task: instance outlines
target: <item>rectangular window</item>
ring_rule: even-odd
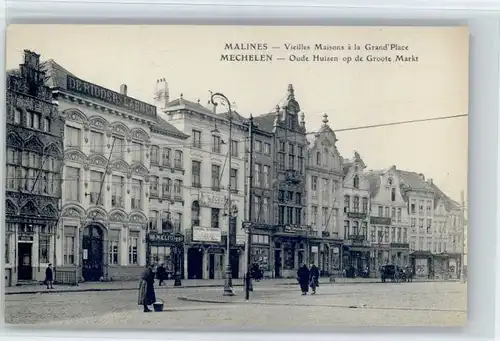
[[[384,209],[385,217],[390,217],[390,212],[389,207],[385,207]]]
[[[271,145],[268,143],[264,143],[264,153],[269,155],[270,153],[271,155]]]
[[[174,229],[174,233],[181,233],[182,231],[182,213],[174,213],[174,223],[173,221]]]
[[[172,180],[169,178],[163,178],[162,181],[162,197],[165,198],[169,197],[171,193],[172,185]]]
[[[162,165],[165,166],[169,167],[170,166],[171,154],[171,149],[169,148],[163,148],[162,151]]]
[[[424,228],[424,220],[423,218],[419,218],[419,228],[422,229]]]
[[[367,222],[362,222],[362,235],[366,237],[367,239],[368,237],[368,229]]]
[[[407,228],[403,228],[403,238],[402,242],[405,243],[409,242],[408,241],[407,234]]]
[[[213,139],[212,152],[217,153],[221,153],[221,141],[220,136],[213,136]]]
[[[416,214],[416,200],[413,200],[412,198],[411,203],[411,208],[410,213],[412,214]]]
[[[51,263],[50,262],[50,234],[40,233],[39,236],[39,262],[43,264]]]
[[[63,261],[64,265],[74,265],[75,263],[75,247],[76,227],[64,226],[64,234],[63,257]]]
[[[17,183],[16,178],[16,167],[14,166],[9,166],[11,165],[7,166],[7,188],[10,189],[17,189],[16,186]]]
[[[150,193],[151,197],[157,197],[158,195],[158,177],[156,176],[151,176],[150,179]]]
[[[270,167],[265,165],[263,167],[263,187],[265,188],[269,188],[270,186]]]
[[[399,208],[397,210],[397,221],[399,224],[402,220],[402,210],[403,209]]]
[[[347,240],[350,233],[350,222],[347,220],[345,220],[344,223],[344,239]]]
[[[295,223],[298,227],[299,226],[302,224],[302,208],[295,208]]]
[[[368,213],[368,198],[362,198],[362,213]]]
[[[378,215],[379,217],[383,217],[383,206],[378,206]]]
[[[278,224],[280,225],[284,225],[285,223],[285,207],[283,206],[279,206],[278,209]]]
[[[397,228],[393,227],[391,229],[391,241],[392,243],[396,242],[396,229]]]
[[[220,190],[220,166],[218,165],[212,165],[212,189],[217,191]]]
[[[211,227],[214,228],[219,228],[220,226],[219,221],[220,223],[220,209],[216,208],[211,208]]]
[[[40,114],[36,113],[31,113],[32,117],[32,126],[30,126],[34,129],[40,129]]]
[[[313,192],[317,191],[317,187],[318,177],[316,176],[312,176],[311,179],[311,189]]]
[[[149,214],[149,229],[152,231],[157,231],[159,232],[158,216],[158,212],[154,211],[150,211]]]
[[[395,219],[396,215],[396,210],[397,209],[393,208],[391,210],[391,218],[394,219]]]
[[[124,139],[115,137],[114,139],[114,143],[112,153],[112,159],[114,160],[119,159],[123,159],[125,158],[126,146]],[[155,162],[158,163],[158,147],[153,146],[152,149],[152,155],[151,162]]]
[[[416,218],[411,218],[411,227],[416,227]]]
[[[289,144],[289,152],[288,159],[289,163],[288,168],[291,169],[295,169],[295,146],[291,144]]]
[[[142,208],[141,204],[142,192],[142,181],[136,179],[132,179],[131,190],[131,208],[134,209],[140,209]]]
[[[19,109],[15,109],[14,116],[14,123],[17,124],[21,124],[21,118],[22,114],[20,110]]]
[[[287,207],[287,213],[286,220],[287,224],[294,224],[293,219],[293,208],[291,207]]]
[[[43,130],[46,132],[50,132],[50,120],[48,118],[44,118],[43,121],[44,122],[43,126]]]
[[[94,205],[103,205],[103,193],[101,192],[101,188],[103,177],[103,173],[96,171],[90,171],[90,189],[91,187],[90,196],[90,203]]]
[[[255,141],[255,152],[260,153],[262,152],[262,142],[260,141]]]
[[[267,198],[263,198],[262,205],[262,215],[263,223],[268,223],[269,221],[269,206],[268,208],[269,203],[269,199]]]
[[[137,162],[142,163],[142,145],[138,143],[134,142],[132,142],[131,146],[132,162]]]
[[[182,186],[183,188],[182,180],[178,179],[175,179],[174,182],[174,194],[177,196],[181,196],[182,192]]]
[[[328,208],[324,207],[322,209],[322,225],[323,229],[325,229],[327,228],[328,220]]]
[[[104,149],[104,134],[99,132],[91,131],[89,140],[90,146],[90,151],[93,153],[102,153]]]
[[[81,149],[81,129],[69,126],[66,126],[66,139],[67,145],[68,147]]]
[[[318,211],[318,207],[314,206],[312,206],[311,211],[311,224],[313,227],[317,225],[317,219]]]
[[[201,186],[201,162],[197,161],[192,161],[192,186],[195,187],[200,188]]]
[[[233,157],[238,157],[239,155],[239,145],[238,141],[232,140],[231,143],[232,143],[231,148],[231,153]]]
[[[329,193],[328,179],[322,179],[322,195],[324,200],[328,199]]]
[[[159,147],[155,146],[152,146],[151,149],[151,163],[158,164],[159,162]]]
[[[260,197],[256,196],[254,196],[254,213],[253,211],[254,217],[254,221],[259,222],[260,222],[261,208],[260,203],[261,205]]]
[[[261,165],[259,164],[255,164],[254,167],[254,175],[253,173],[254,185],[256,187],[260,187],[260,181],[261,169]]]
[[[111,185],[112,193],[112,207],[117,208],[124,208],[123,192],[124,188],[124,178],[120,176],[114,175],[112,177],[112,187]]]
[[[129,249],[128,250],[129,258],[129,262],[128,260],[129,265],[137,265],[138,263],[138,246],[139,232],[134,231],[130,231],[129,233],[128,244]]]
[[[196,130],[192,130],[192,139],[193,147],[197,148],[201,148],[201,131]]]
[[[282,170],[285,169],[285,154],[282,152],[281,151],[278,155],[279,170],[280,169]]]
[[[230,174],[231,180],[230,182],[231,190],[236,191],[238,190],[238,173],[237,169],[233,169],[232,167],[231,172],[231,176]]]
[[[183,167],[183,155],[182,151],[178,150],[177,149],[174,153],[174,167],[178,169],[182,169]]]
[[[110,228],[108,237],[109,243],[109,264],[115,265],[119,264],[119,239],[120,231],[118,230],[111,229]]]

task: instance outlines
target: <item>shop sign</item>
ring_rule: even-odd
[[[376,225],[391,225],[392,222],[390,217],[370,217],[370,223]]]
[[[222,195],[215,194],[211,193],[203,192],[200,195],[200,200],[203,206],[216,207],[220,208],[224,208],[226,203],[226,197]]]
[[[18,241],[23,242],[33,242],[34,238],[34,234],[22,233],[18,235]]]
[[[184,241],[184,237],[182,234],[164,233],[155,233],[153,232],[148,234],[148,238],[150,242],[155,243],[180,243]]]
[[[352,212],[348,212],[348,214],[347,214],[349,218],[360,219],[365,219],[366,217],[366,213]]]
[[[123,108],[150,118],[156,118],[157,115],[155,106],[135,99],[116,92],[69,75],[67,77],[67,82],[66,86],[69,91],[105,102],[120,108]]]
[[[392,243],[391,242],[390,247],[393,248],[407,249],[409,248],[409,244],[407,243]]]
[[[319,252],[318,247],[319,246],[311,246],[311,253],[317,253]]]
[[[221,229],[219,228],[201,227],[197,226],[198,227],[193,227],[193,241],[202,242],[207,242],[220,243],[222,239],[222,236]]]

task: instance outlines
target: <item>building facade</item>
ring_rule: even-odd
[[[344,160],[343,167],[343,172],[344,176],[343,181],[344,203],[343,208],[344,212],[343,235],[344,240],[343,251],[343,267],[346,272],[346,277],[360,276],[368,270],[368,274],[374,271],[370,263],[370,245],[369,241],[370,229],[370,186],[365,169],[366,167],[358,152],[354,152],[354,158]]]
[[[122,85],[119,93],[78,78],[51,59],[45,63],[49,74],[48,83],[59,106],[59,112],[65,119],[64,159],[62,207],[61,217],[57,226],[56,257],[56,280],[58,275],[70,278],[72,273],[78,281],[137,279],[148,259],[148,215],[149,211],[151,134],[150,127],[160,125],[154,106],[137,100],[128,96],[126,86]]]
[[[267,124],[262,121],[260,125],[257,120],[253,122],[253,128],[252,133],[253,137],[252,188],[250,199],[252,203],[249,214],[253,223],[251,231],[251,247],[250,264],[258,264],[260,269],[263,270],[265,277],[275,277],[273,262],[272,264],[274,250],[272,240],[274,221],[274,213],[272,209],[273,197],[274,176],[272,176],[274,155],[274,135],[270,132],[263,129],[260,127],[272,127],[272,121]]]
[[[184,273],[188,279],[209,279],[224,278],[228,231],[231,238],[230,258],[233,278],[240,278],[244,271],[244,232],[241,228],[244,217],[245,191],[245,143],[247,127],[243,123],[244,119],[233,111],[231,117],[232,130],[231,139],[229,132],[229,114],[218,114],[214,107],[187,100],[181,97],[172,101],[166,100],[162,114],[165,120],[190,137],[185,145],[182,162],[185,166],[184,196],[184,223],[186,240],[184,250]],[[229,166],[229,142],[232,147],[232,162]],[[231,192],[231,203],[228,202],[229,192],[229,183]],[[169,96],[158,96],[164,99]]]
[[[6,225],[5,253],[6,285],[15,285],[24,281],[42,281],[45,276],[45,269],[49,263],[55,263],[54,251],[56,240],[56,226],[60,213],[59,201],[61,196],[64,124],[64,120],[58,115],[57,106],[53,103],[50,89],[44,85],[46,75],[38,54],[24,50],[24,61],[17,70],[8,71],[6,82],[6,150]]]
[[[272,240],[272,260],[274,277],[296,277],[296,272],[301,263],[308,263],[308,241],[311,234],[310,226],[306,226],[305,215],[305,200],[306,192],[305,169],[307,146],[305,116],[296,100],[293,86],[289,84],[285,98],[277,106],[274,115],[272,127],[274,152],[274,160],[272,172],[273,182],[273,199],[272,207],[274,218],[274,228]],[[267,114],[264,120],[268,120],[271,115]],[[256,121],[260,124],[258,116]]]
[[[409,246],[408,241],[409,219],[408,215],[407,204],[401,192],[400,186],[401,180],[398,171],[394,165],[388,169],[377,171],[368,171],[367,176],[370,183],[371,208],[370,219],[370,239],[372,250],[371,256],[372,262],[372,269],[377,270],[381,266],[389,263],[398,265],[404,267],[409,266]]]
[[[337,139],[335,134],[328,124],[328,118],[326,113],[323,118],[323,125],[315,135],[309,146],[306,168],[307,187],[306,196],[307,211],[306,218],[306,224],[311,226],[312,234],[309,244],[309,261],[317,265],[322,275],[337,274],[341,271],[341,259],[340,255],[343,239],[343,232],[341,228],[343,221],[343,168],[342,170],[343,160],[338,151],[336,145]]]

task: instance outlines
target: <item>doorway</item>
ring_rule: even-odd
[[[97,225],[90,225],[84,228],[83,235],[82,248],[83,254],[82,271],[82,275],[85,281],[99,281],[103,275],[103,256],[104,250],[103,229]]]
[[[32,262],[32,243],[18,243],[18,280],[33,280]]]
[[[189,249],[188,250],[188,279],[202,279],[203,277],[203,251],[196,248],[191,248]]]
[[[281,259],[281,250],[275,250],[275,254],[274,256],[275,262],[274,266],[275,270],[275,278],[280,278],[281,276],[281,268],[282,264]]]
[[[209,254],[209,279],[214,279],[215,277],[215,254]]]
[[[239,277],[239,251],[237,250],[230,250],[230,255],[231,269],[232,273],[231,275],[232,279],[238,279]]]

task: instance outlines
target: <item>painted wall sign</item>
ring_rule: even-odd
[[[94,98],[121,108],[123,108],[138,114],[151,118],[156,119],[157,116],[156,107],[152,105],[135,99],[97,85],[88,82],[69,75],[67,77],[67,82],[66,86],[69,91],[86,96],[90,98]]]
[[[370,217],[370,222],[371,224],[380,225],[391,225],[391,221],[392,222],[390,217]]]

